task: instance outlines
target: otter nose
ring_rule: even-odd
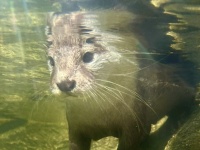
[[[64,92],[68,92],[73,90],[74,89],[76,85],[76,81],[72,80],[73,81],[68,80],[64,80],[66,81],[63,81],[59,83],[57,83],[58,88],[62,91]]]

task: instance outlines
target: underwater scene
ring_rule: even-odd
[[[89,101],[96,97],[102,100],[103,102],[94,101],[99,105],[101,110],[108,109],[105,103],[113,98],[121,100],[123,94],[130,98],[132,92],[126,86],[128,85],[134,89],[129,83],[133,80],[132,76],[143,68],[147,69],[149,72],[154,71],[149,66],[160,63],[169,67],[181,65],[177,67],[178,75],[185,82],[182,85],[195,88],[194,101],[190,106],[185,107],[186,111],[178,117],[171,113],[171,121],[167,116],[163,115],[162,119],[151,126],[151,133],[139,144],[141,150],[199,150],[200,144],[200,117],[199,100],[200,86],[199,82],[200,56],[200,0],[0,0],[0,150],[62,150],[69,149],[70,142],[69,137],[68,122],[66,118],[66,114],[69,110],[68,100],[71,95],[65,93],[68,89],[64,89],[63,85],[58,86],[64,94],[57,94],[58,89],[52,89],[52,83],[55,79],[49,65],[56,65],[49,58],[52,54],[46,49],[51,48],[52,41],[45,34],[47,31],[48,15],[57,12],[57,14],[68,14],[72,12],[82,12],[86,14],[84,20],[84,25],[79,25],[78,21],[73,25],[81,28],[81,34],[83,41],[87,44],[79,46],[86,52],[83,56],[81,54],[77,59],[82,58],[87,67],[92,70],[91,75],[84,70],[85,75],[78,75],[74,77],[83,79],[76,82],[77,92],[84,92],[82,101]],[[92,141],[91,150],[116,150],[118,146],[118,139],[111,136],[96,141]],[[97,53],[106,47],[110,53],[101,57],[102,61],[99,65],[87,65],[97,56],[87,52],[94,42]],[[85,92],[95,78],[97,78],[96,86],[99,86],[99,91],[93,90]],[[79,35],[73,27],[70,31],[66,31],[66,34],[74,32],[78,38]],[[170,78],[170,82],[177,82],[172,72]],[[104,87],[98,83],[112,84],[110,88]],[[135,60],[136,59],[147,64],[139,66]],[[70,85],[69,90],[76,90],[75,85]],[[72,97],[72,99],[81,105],[78,101],[81,98]],[[82,116],[85,120],[85,122],[90,121],[88,116]],[[74,18],[79,20],[82,16],[75,15]],[[62,38],[58,36],[55,41],[59,42]],[[61,58],[56,58],[58,62],[62,63]],[[137,80],[143,81],[138,74]],[[150,73],[147,78],[155,76]],[[94,119],[98,120],[102,116],[98,116]],[[59,53],[59,57],[66,55]],[[113,75],[107,73],[112,70]],[[105,78],[110,80],[102,80],[99,78]],[[115,105],[110,101],[108,105]],[[64,78],[62,73],[59,77]],[[152,107],[146,103],[147,107]],[[116,86],[117,90],[112,89]],[[72,46],[74,41],[70,40],[72,44]],[[81,86],[77,87],[79,82]],[[66,59],[70,59],[67,55]],[[113,109],[117,109],[116,105]],[[87,108],[87,105],[82,106]],[[87,81],[81,81],[86,80],[88,74]]]

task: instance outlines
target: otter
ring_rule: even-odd
[[[140,48],[137,44],[137,39],[134,39],[132,34],[125,28],[134,17],[129,13],[120,11],[118,14],[116,10],[105,10],[103,11],[95,11],[91,12],[77,11],[62,14],[56,13],[50,14],[46,30],[47,38],[47,47],[48,63],[51,76],[51,91],[55,94],[64,94],[67,105],[67,110],[66,114],[69,127],[69,144],[70,150],[90,150],[91,140],[97,140],[107,136],[113,136],[119,138],[118,146],[118,150],[134,150],[139,148],[141,142],[149,135],[150,131],[151,125],[170,112],[178,105],[191,103],[194,99],[195,94],[194,89],[187,84],[177,73],[179,70],[177,66],[172,64],[170,65],[163,64],[153,59],[150,53],[146,58],[141,58],[142,53]],[[129,47],[126,42],[132,43]],[[113,28],[116,26],[121,29]],[[112,20],[113,16],[117,18]]]

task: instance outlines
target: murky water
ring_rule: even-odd
[[[0,39],[0,103],[0,149],[10,150],[11,149],[62,149],[63,147],[67,147],[67,129],[64,110],[65,105],[59,103],[48,96],[49,84],[49,74],[46,63],[45,48],[43,45],[45,40],[44,34],[45,18],[45,13],[51,10],[51,4],[47,1],[8,0],[8,1],[0,0],[0,7],[1,13],[0,22],[0,30],[1,34]]]
[[[67,124],[65,117],[65,102],[50,94],[49,87],[49,73],[46,62],[45,48],[43,45],[45,42],[44,28],[46,23],[46,13],[60,7],[55,4],[53,6],[51,0],[0,0],[0,86],[0,149],[5,150],[17,149],[21,150],[26,149],[48,150],[61,149],[67,149],[68,145]],[[192,62],[198,67],[200,64],[200,42],[200,1],[196,0],[152,0],[152,3],[157,7],[163,8],[166,12],[175,16],[178,21],[170,22],[165,22],[169,29],[165,34],[172,37],[172,44],[168,46],[176,50],[181,50],[187,52],[186,59]],[[116,140],[106,139],[106,140],[95,145],[93,149],[101,150],[102,149],[116,149]]]

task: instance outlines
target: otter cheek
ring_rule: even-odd
[[[51,88],[51,92],[56,95],[62,94],[61,93],[61,91],[56,87],[58,86],[52,86]]]
[[[52,81],[50,88],[50,89],[52,93],[57,95],[60,94],[61,94],[61,93],[60,89],[59,89],[54,81]]]
[[[54,70],[51,74],[51,84],[50,82],[51,86],[50,84],[50,89],[53,94],[57,94],[56,95],[61,93],[61,92],[57,86],[57,82],[58,82],[56,78],[57,76]]]
[[[77,71],[79,72],[76,72],[76,77],[75,75],[74,79],[76,82],[76,86],[74,90],[75,91],[83,92],[91,89],[92,77],[89,72],[83,71],[85,72],[81,71]]]

